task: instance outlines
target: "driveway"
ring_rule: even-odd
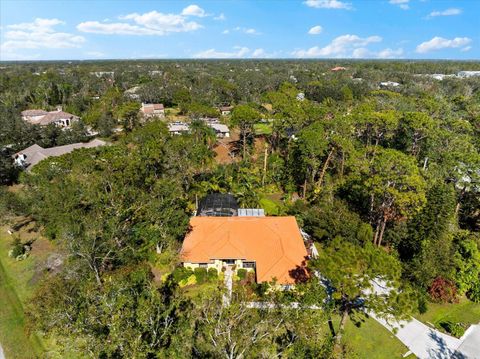
[[[390,331],[414,354],[420,359],[480,359],[480,325],[472,325],[460,339],[442,333],[432,328],[413,318],[409,321],[389,322],[370,313],[370,316]]]

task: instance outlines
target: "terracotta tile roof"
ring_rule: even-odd
[[[182,262],[199,263],[209,262],[214,259],[242,259],[256,262],[257,282],[271,281],[275,277],[278,284],[291,284],[296,282],[296,274],[305,275],[305,260],[307,252],[299,229],[295,217],[192,217],[190,221],[191,230],[185,238],[181,251]]]
[[[155,112],[156,111],[160,111],[164,110],[164,105],[162,104],[142,104],[142,106],[141,111],[146,114],[151,114]]]

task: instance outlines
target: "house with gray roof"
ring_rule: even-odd
[[[72,124],[80,119],[78,116],[62,111],[61,106],[55,111],[51,111],[49,112],[42,110],[35,109],[22,111],[21,115],[23,120],[32,124],[37,124],[41,126],[45,126],[53,123],[57,126],[64,128],[69,128]]]
[[[48,148],[44,148],[36,144],[33,145],[25,149],[20,151],[13,155],[15,165],[29,171],[37,164],[41,161],[49,157],[55,157],[63,155],[71,152],[76,149],[85,148],[92,148],[106,145],[106,142],[98,139],[95,139],[87,143],[77,143],[66,145]]]

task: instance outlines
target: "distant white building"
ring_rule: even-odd
[[[172,122],[174,123],[169,123],[168,126],[169,133],[175,135],[179,135],[183,133],[186,133],[190,131],[190,127],[189,124],[181,122]]]
[[[385,82],[380,82],[380,87],[399,87],[400,85],[400,83],[391,81],[387,81]]]
[[[125,96],[130,97],[128,98],[136,100],[140,99],[140,97],[137,92],[140,90],[140,86],[136,86],[129,89],[128,89],[124,92]]]
[[[163,71],[157,70],[151,70],[150,72],[149,70],[149,75],[152,76],[158,76],[163,74]]]
[[[162,104],[148,104],[142,103],[142,106],[140,110],[143,116],[147,118],[154,117],[158,117],[162,118],[165,117],[165,112],[164,105]]]
[[[230,137],[229,129],[228,126],[225,125],[220,123],[207,123],[208,126],[212,128],[215,132],[217,137],[220,138],[226,138]]]
[[[480,76],[480,71],[461,71],[457,73],[457,76],[461,78],[477,77]]]
[[[51,111],[49,112],[42,110],[35,109],[31,110],[26,110],[21,112],[22,118],[25,121],[32,124],[37,124],[43,126],[45,126],[53,123],[57,126],[65,128],[71,128],[72,124],[80,119],[78,116],[62,111],[62,107],[58,107],[56,111]]]
[[[102,77],[109,77],[113,78],[115,73],[114,71],[99,71],[95,72],[90,72],[90,74],[95,76],[99,78]]]
[[[221,113],[222,116],[225,116],[230,115],[232,110],[233,110],[233,106],[223,106],[219,107],[219,109]]]

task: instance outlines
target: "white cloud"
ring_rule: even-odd
[[[270,53],[266,51],[262,48],[257,48],[259,49],[255,49],[251,55],[252,58],[271,58],[276,57],[278,56],[278,52],[274,52]]]
[[[437,36],[428,41],[422,43],[416,47],[416,53],[427,53],[432,51],[437,50],[448,48],[458,48],[463,47],[469,44],[472,40],[466,37],[457,37],[451,40],[440,37]]]
[[[292,55],[299,58],[318,57],[352,57],[354,54],[354,50],[362,48],[371,43],[375,43],[383,40],[380,36],[372,36],[364,38],[354,35],[346,34],[336,38],[328,45],[322,48],[316,46],[303,51],[303,49],[292,52]],[[358,50],[355,54],[358,56],[361,54],[362,50]]]
[[[194,58],[244,58],[251,51],[246,47],[241,47],[237,46],[233,49],[237,51],[226,52],[218,51],[212,48],[204,51],[202,51],[193,55]]]
[[[400,48],[395,50],[388,48],[385,49],[377,52],[375,51],[370,51],[369,49],[362,47],[363,48],[358,48],[353,50],[351,57],[354,58],[363,58],[361,59],[368,58],[389,59],[400,58],[403,54],[403,49]]]
[[[308,32],[308,34],[313,35],[317,35],[321,33],[323,29],[322,28],[320,25],[319,25],[312,27]]]
[[[94,58],[103,58],[107,56],[103,53],[98,51],[90,51],[85,53],[86,55]]]
[[[255,29],[253,28],[247,28],[238,26],[232,29],[231,30],[227,29],[222,32],[224,34],[228,34],[232,31],[241,32],[245,34],[252,35],[260,35],[262,34]]]
[[[206,15],[205,11],[200,7],[198,5],[192,4],[194,5],[190,5],[183,9],[181,15],[188,16],[194,16],[201,17],[205,17]]]
[[[130,22],[102,23],[95,21],[90,21],[82,22],[76,26],[79,31],[90,33],[129,35],[154,35],[161,36],[173,33],[194,31],[204,27],[197,22],[187,20],[186,16],[175,14],[165,14],[154,11],[142,14],[133,13],[119,18],[123,20],[130,20]]]
[[[382,50],[379,52],[378,52],[376,57],[379,58],[385,59],[400,58],[403,54],[403,49],[401,48],[394,50],[389,48],[385,48],[387,49]]]
[[[409,1],[411,0],[390,0],[389,3],[394,5],[398,5],[401,9],[405,10],[409,9]]]
[[[222,13],[218,15],[219,16],[214,17],[214,20],[220,21],[224,21],[226,20],[226,16]]]
[[[471,50],[472,47],[471,46],[467,46],[461,49],[462,52],[466,52],[470,50]]]
[[[334,9],[342,9],[351,10],[352,8],[351,4],[342,1],[336,0],[307,0],[303,3],[309,7],[317,8]]]
[[[9,25],[6,27],[10,30],[5,33],[5,37],[6,41],[0,46],[3,51],[12,51],[16,49],[32,49],[47,48],[51,49],[70,48],[78,48],[85,42],[85,38],[81,36],[75,35],[70,33],[56,32],[54,27],[65,24],[64,22],[58,19],[46,19],[38,18],[30,23],[24,23]]]
[[[259,33],[254,29],[252,28],[247,28],[249,29],[245,29],[244,32],[244,33],[254,35]]]
[[[450,8],[443,11],[434,11],[429,14],[428,17],[449,16],[460,15],[462,12],[462,10],[457,8]]]

